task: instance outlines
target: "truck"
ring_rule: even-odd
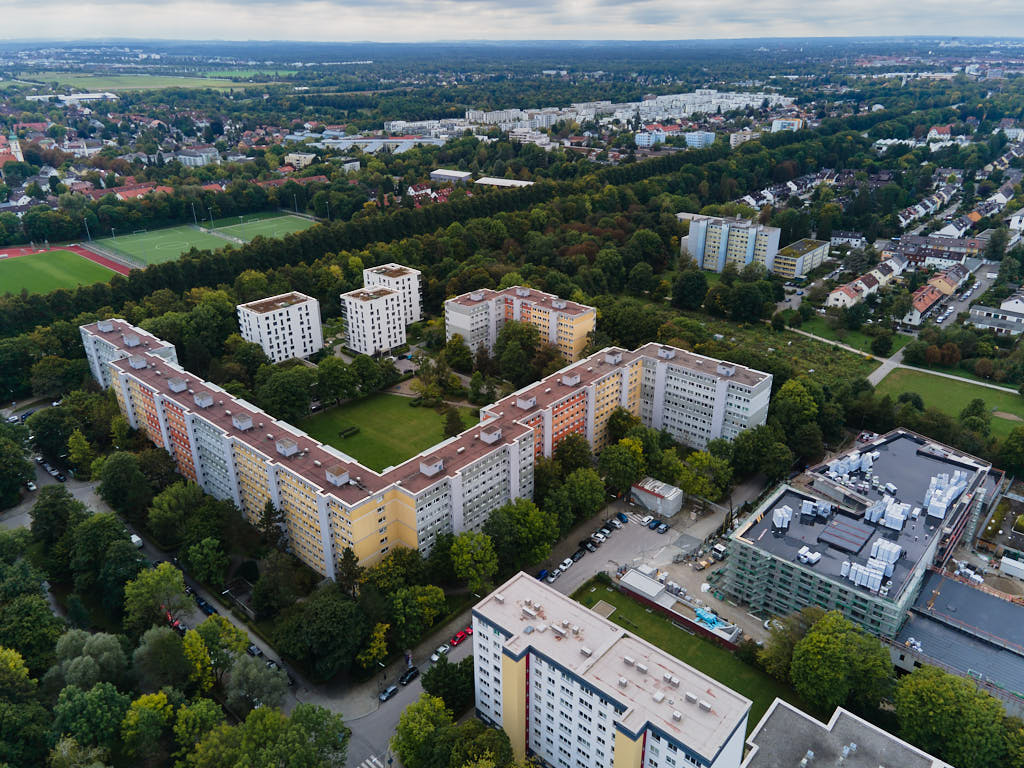
[[[728,553],[726,546],[720,543],[717,543],[712,547],[711,554],[716,561],[721,561],[725,559]]]

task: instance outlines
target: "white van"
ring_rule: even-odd
[[[132,545],[139,549],[143,548],[144,543],[142,538],[135,534],[131,534],[130,539]]]

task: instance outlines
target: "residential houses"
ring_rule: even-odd
[[[978,304],[972,306],[970,310],[970,323],[978,328],[992,330],[998,334],[1018,335],[1024,332],[1024,289],[1018,289],[1015,293],[1000,303],[999,309]]]

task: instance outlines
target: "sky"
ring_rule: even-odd
[[[928,35],[991,36],[1005,34],[1024,35],[1024,2],[1020,0],[895,0],[594,0],[155,0],[0,0],[0,39],[171,38],[186,39],[413,42],[439,40],[496,40],[583,39],[643,40],[709,38]]]

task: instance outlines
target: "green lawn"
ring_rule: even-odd
[[[753,701],[747,724],[747,734],[753,729],[775,698],[781,698],[801,708],[806,708],[792,689],[759,670],[743,662],[732,653],[708,641],[679,629],[663,616],[652,612],[622,593],[591,580],[578,590],[572,597],[589,608],[601,599],[617,608],[610,616],[611,620]]]
[[[836,330],[831,328],[823,317],[817,316],[803,322],[799,328],[809,333],[831,340],[840,342],[870,354],[870,348],[873,337],[869,336],[862,331]],[[914,339],[910,336],[896,333],[893,337],[893,344],[890,356]]]
[[[60,87],[70,87],[90,91],[112,91],[145,90],[168,88],[187,88],[191,89],[208,88],[222,89],[243,87],[251,84],[240,84],[227,79],[139,74],[94,74],[50,71],[44,72],[21,73],[18,77],[24,80],[39,81],[48,85],[56,80]]]
[[[0,259],[0,293],[19,293],[23,290],[33,293],[45,293],[61,288],[72,288],[76,286],[109,281],[114,272],[73,252],[61,250]],[[0,247],[0,255],[4,251]]]
[[[965,382],[956,381],[921,371],[897,368],[888,374],[875,389],[881,395],[887,394],[895,399],[902,392],[915,392],[921,396],[926,407],[933,407],[955,418],[972,399],[982,398],[991,410],[1015,415],[1024,420],[1024,400],[1019,395]],[[1020,421],[993,416],[991,423],[992,434],[1003,440]]]
[[[271,70],[267,69],[263,70],[257,69],[225,69],[205,72],[202,75],[207,78],[243,78],[250,79],[265,76],[283,76],[296,74],[298,70],[292,69],[275,69]]]
[[[202,232],[188,225],[183,225],[136,234],[124,234],[98,240],[97,245],[122,254],[148,265],[174,260],[194,246],[200,249],[216,250],[225,246],[229,243],[222,238]]]
[[[376,471],[398,464],[445,439],[443,432],[443,416],[432,408],[410,406],[411,398],[388,394],[378,394],[330,409],[305,419],[299,426],[314,438],[335,447]],[[463,422],[468,426],[477,422],[477,414],[474,409],[462,408]],[[360,427],[359,433],[343,439],[338,437],[339,432],[350,425]]]
[[[314,226],[316,222],[302,217],[285,214],[278,215],[251,217],[243,217],[243,222],[239,223],[237,216],[232,224],[225,218],[225,225],[217,224],[217,230],[227,235],[235,237],[248,242],[257,236],[272,238],[279,238],[291,233],[302,231]]]

